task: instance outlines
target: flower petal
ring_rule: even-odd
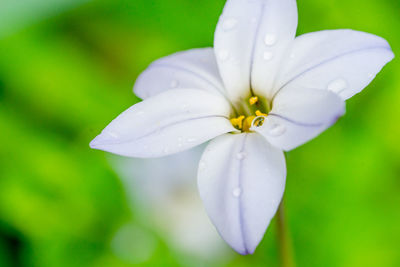
[[[284,156],[282,151],[273,147],[261,136],[255,133],[246,134],[226,134],[211,141],[201,159],[198,174],[198,183],[199,191],[207,212],[223,239],[234,249],[241,254],[253,253],[263,236],[280,203],[284,191],[286,175],[286,168]]]
[[[255,0],[251,1],[243,0],[228,0],[225,6],[224,11],[218,23],[216,30],[214,43],[217,60],[220,70],[227,92],[231,100],[235,103],[241,99],[249,96],[252,87],[255,93],[268,97],[271,93],[266,88],[271,88],[285,52],[293,42],[295,35],[297,24],[297,8],[295,0]]]
[[[302,35],[296,38],[291,55],[291,57],[284,69],[280,84],[281,88],[291,84],[298,86],[319,89],[328,89],[340,95],[343,99],[347,99],[359,92],[369,84],[386,63],[393,59],[394,55],[387,41],[380,37],[367,33],[350,30],[326,30]]]
[[[159,93],[170,89],[187,88],[199,89],[215,93],[223,93],[224,89],[222,81],[220,77],[214,53],[212,48],[203,48],[199,49],[194,49],[174,54],[158,60],[154,62],[140,75],[135,84],[134,89],[134,93],[141,98],[145,99]]]
[[[334,93],[327,90],[322,90],[302,88],[292,88],[288,87],[278,93],[273,102],[273,108],[271,112],[265,119],[264,123],[260,127],[253,126],[251,129],[261,134],[273,145],[286,151],[293,149],[303,144],[317,136],[336,122],[338,118],[344,114],[345,110],[345,103],[339,96]]]
[[[227,118],[230,114],[230,105],[224,98],[204,91],[193,89],[173,89],[157,95],[135,105],[124,112],[114,120],[104,129],[102,133],[93,140],[90,145],[93,148],[99,149],[121,155],[126,156],[146,158],[164,156],[185,150],[195,146],[224,133],[233,131],[237,131],[231,124]]]

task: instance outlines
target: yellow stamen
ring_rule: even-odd
[[[242,115],[240,116],[239,117],[230,119],[231,124],[235,127],[239,129],[242,129],[243,125],[243,121],[245,118],[246,117]]]
[[[258,98],[257,96],[254,96],[250,98],[249,101],[250,105],[253,105],[257,103],[259,99]]]
[[[248,132],[250,132],[250,127],[251,129],[252,121],[257,117],[255,116],[250,116],[246,118],[243,123],[243,131]]]
[[[255,112],[256,116],[267,116],[267,114],[263,113],[259,110],[258,110]]]

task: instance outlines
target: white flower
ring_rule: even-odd
[[[182,151],[212,139],[203,155],[199,165],[198,176],[199,191],[207,212],[223,239],[241,254],[253,253],[260,241],[281,200],[285,188],[286,169],[283,151],[292,149],[312,139],[330,126],[344,113],[346,100],[365,88],[380,70],[394,56],[387,42],[382,38],[366,33],[349,30],[330,30],[306,34],[295,38],[297,23],[296,0],[228,0],[216,29],[214,48],[196,49],[172,55],[154,62],[137,80],[134,90],[136,94],[146,100],[129,108],[107,126],[91,143],[91,147],[130,157],[159,157]]]

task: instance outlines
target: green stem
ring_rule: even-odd
[[[284,203],[283,199],[276,214],[277,220],[277,227],[278,243],[281,265],[281,267],[294,267],[296,266],[294,258],[292,243],[288,229],[287,223],[285,217],[285,212]]]

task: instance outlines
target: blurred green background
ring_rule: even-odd
[[[106,153],[89,149],[88,144],[116,115],[138,101],[131,89],[136,78],[153,60],[180,50],[212,45],[215,26],[225,0],[116,0],[101,1],[75,0],[0,0],[0,266],[236,266],[278,266],[274,221],[255,254],[250,256],[232,255],[224,261],[197,258],[170,247],[130,206],[126,189],[111,165],[110,156]],[[400,266],[400,64],[396,58],[382,71],[368,88],[347,102],[347,114],[333,127],[311,142],[289,153],[286,204],[296,260],[299,266]],[[399,0],[299,0],[299,23],[298,34],[325,29],[348,28],[370,32],[386,38],[397,55],[400,51],[400,4]],[[128,222],[146,231],[155,247],[148,256],[135,262],[118,255],[111,245],[119,228]],[[141,252],[143,239],[133,237],[130,241],[133,255]]]

